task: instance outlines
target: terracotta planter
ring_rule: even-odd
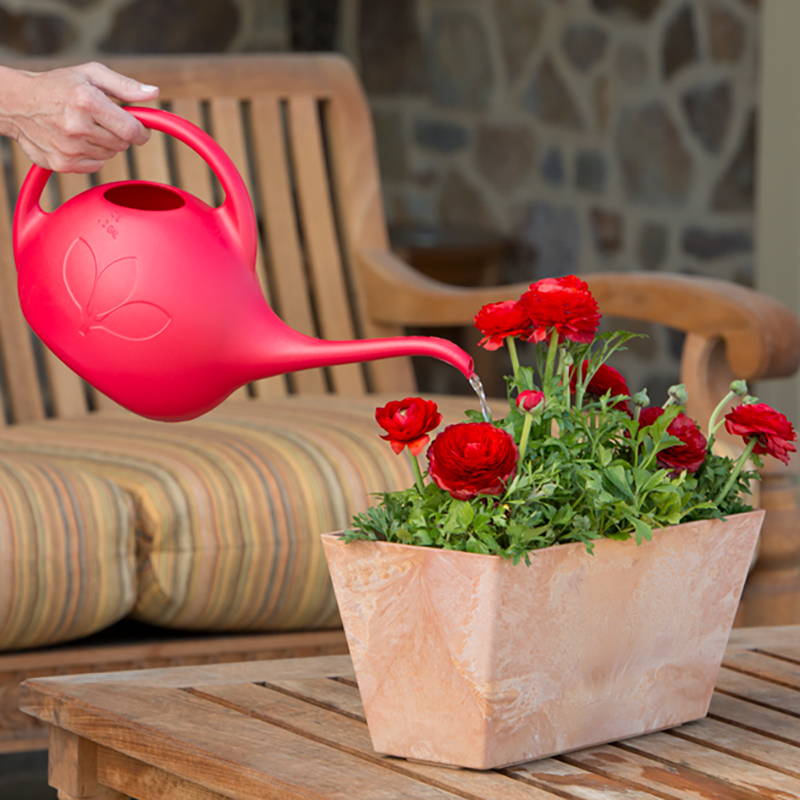
[[[689,523],[656,531],[652,541],[639,546],[633,542],[599,541],[590,557],[581,543],[562,545],[535,552],[528,567],[496,557],[381,542],[344,543],[338,534],[324,534],[323,542],[375,751],[386,754],[481,769],[513,764],[675,726],[705,716],[764,514],[757,511],[720,520]]]

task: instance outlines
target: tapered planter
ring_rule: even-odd
[[[590,556],[581,543],[562,545],[534,552],[529,566],[490,556],[380,542],[345,543],[338,534],[323,535],[324,547],[374,747],[379,753],[481,769],[508,765],[675,726],[705,716],[765,512],[757,511],[718,520],[688,523],[656,531],[651,542],[641,544],[601,539]]]

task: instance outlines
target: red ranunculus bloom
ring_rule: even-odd
[[[518,407],[525,411],[531,411],[544,401],[545,396],[542,391],[528,390],[520,393],[515,400]]]
[[[507,483],[515,473],[519,454],[513,439],[507,432],[488,423],[461,423],[448,426],[436,436],[428,451],[429,473],[436,485],[457,499],[468,500],[480,494],[499,495],[504,491]]]
[[[561,338],[587,343],[593,340],[601,317],[596,301],[583,280],[572,275],[564,277],[543,279],[530,285],[529,289],[518,301],[530,319],[533,329],[528,341],[540,342],[549,338],[551,330],[555,329]]]
[[[399,454],[407,445],[413,455],[418,455],[424,448],[430,439],[427,434],[441,424],[442,418],[436,403],[419,397],[411,397],[398,401],[391,401],[386,405],[376,409],[375,416],[378,423],[388,434],[381,437],[389,442],[394,452]]]
[[[796,433],[790,421],[781,413],[764,403],[738,405],[725,415],[725,427],[729,434],[742,436],[746,443],[753,436],[757,441],[753,449],[754,454],[769,454],[786,464],[789,463],[790,453],[796,451],[796,447],[790,443],[796,439]]]
[[[610,392],[610,396],[630,395],[630,390],[623,375],[616,369],[606,364],[602,364],[596,371],[587,385],[586,390],[587,394],[593,397],[599,398]],[[621,400],[614,407],[629,412],[628,400]],[[571,376],[571,391],[575,391],[577,380],[576,372],[573,368]],[[582,368],[582,376],[585,376],[588,366],[588,361],[583,361]]]
[[[505,301],[484,305],[475,316],[474,325],[484,336],[477,344],[490,351],[496,350],[502,346],[506,337],[528,336],[531,331],[531,324],[528,317],[517,301]]]
[[[684,444],[670,447],[660,452],[657,457],[658,464],[662,467],[671,470],[674,476],[684,470],[693,473],[697,471],[705,461],[707,446],[707,440],[694,420],[680,412],[667,428],[667,433],[682,440]],[[650,407],[642,410],[639,418],[640,426],[646,427],[652,424],[664,413],[664,409],[660,407]]]

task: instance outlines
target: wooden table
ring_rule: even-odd
[[[378,756],[372,751],[348,657],[338,656],[31,679],[24,684],[22,709],[50,724],[50,773],[61,798],[120,798],[130,795],[141,800],[211,800],[217,798],[348,800],[439,800],[462,798],[473,800],[554,800],[558,798],[617,800],[637,798],[750,799],[789,800],[800,796],[800,626],[734,630],[708,718],[676,729],[498,771],[480,772],[444,768]]]

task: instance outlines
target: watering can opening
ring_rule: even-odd
[[[142,210],[157,211],[173,210],[185,206],[185,201],[179,194],[168,187],[162,185],[144,182],[129,182],[129,183],[112,187],[104,192],[104,198],[111,203],[123,207]]]

